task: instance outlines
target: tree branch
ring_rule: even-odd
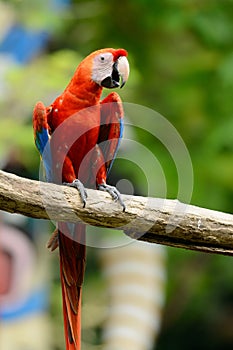
[[[233,215],[184,204],[176,200],[172,200],[123,195],[123,199],[126,205],[126,212],[122,212],[121,206],[112,200],[107,193],[88,189],[88,198],[87,205],[83,209],[77,189],[31,180],[0,171],[0,209],[12,213],[19,213],[33,218],[48,219],[59,221],[82,222],[97,226],[121,229],[128,235],[144,241],[195,250],[228,255],[233,255]]]

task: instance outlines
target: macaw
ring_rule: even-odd
[[[33,124],[35,144],[39,151],[43,162],[47,182],[61,183],[78,189],[84,207],[87,199],[87,194],[85,187],[95,185],[97,189],[108,192],[114,200],[118,201],[125,211],[125,206],[118,190],[113,186],[108,185],[106,181],[118,148],[123,129],[123,109],[121,100],[117,92],[112,92],[101,101],[102,88],[113,88],[122,87],[128,79],[129,73],[129,66],[126,50],[108,48],[93,52],[82,61],[77,68],[70,82],[64,91],[51,105],[46,108],[42,102],[36,102],[33,113]],[[84,275],[86,254],[85,249],[85,225],[59,222],[56,229],[47,246],[52,250],[59,246],[60,258],[60,274],[62,290],[64,327],[66,350],[81,350],[81,291]]]

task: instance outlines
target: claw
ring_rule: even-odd
[[[126,207],[123,201],[121,194],[117,189],[116,187],[105,184],[101,184],[99,185],[98,186],[98,190],[104,191],[109,193],[113,199],[114,201],[118,201],[122,207],[123,208],[123,212],[125,212],[126,208]]]
[[[73,187],[77,189],[80,195],[81,201],[82,199],[83,207],[84,209],[86,205],[87,196],[88,198],[87,192],[84,186],[80,180],[79,179],[75,179],[74,181],[70,183],[65,182],[62,184],[70,187]]]

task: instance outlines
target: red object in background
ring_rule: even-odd
[[[6,251],[0,248],[0,272],[1,270],[0,277],[0,295],[4,295],[8,293],[10,289],[11,284],[12,270],[12,258],[10,254]]]

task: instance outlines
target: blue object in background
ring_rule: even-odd
[[[70,2],[72,1],[68,0],[51,0],[50,3],[50,7],[53,7],[53,9],[58,10],[62,10],[67,7],[70,6]]]
[[[10,309],[0,310],[0,319],[6,322],[7,321],[15,320],[22,317],[46,311],[48,308],[48,298],[49,292],[47,287],[44,287],[39,290],[33,291],[33,292],[23,304],[17,307],[12,307],[12,309]]]
[[[7,54],[11,55],[16,62],[20,64],[25,64],[35,57],[36,55],[40,53],[47,44],[49,39],[49,33],[46,31],[30,31],[18,24],[14,24],[9,30],[0,44],[0,53]]]
[[[9,30],[0,44],[0,54],[10,55],[16,63],[21,64],[26,64],[41,52],[47,45],[51,34],[47,27],[42,30],[35,30],[26,28],[22,25],[15,23]],[[62,11],[66,8],[70,6],[70,0],[49,0],[47,3],[47,11]]]

